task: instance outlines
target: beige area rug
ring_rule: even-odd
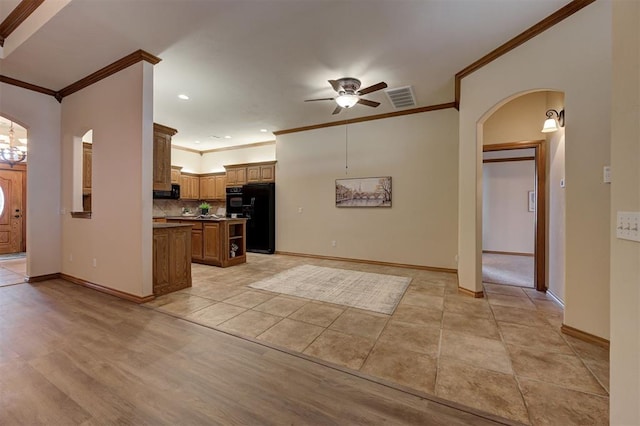
[[[392,314],[410,282],[412,278],[356,271],[308,265],[302,265],[277,274],[264,280],[249,285],[249,287],[316,300],[343,305],[386,314]]]
[[[525,256],[511,255],[492,253],[483,253],[482,258],[482,266],[483,282],[534,288],[534,257],[530,256]]]

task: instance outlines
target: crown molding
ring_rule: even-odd
[[[285,134],[293,133],[337,126],[376,120],[413,114],[444,109],[455,108],[454,102],[434,105],[400,111],[356,118],[307,126],[277,131],[272,133],[277,136]]]
[[[252,148],[271,145],[273,145],[277,142],[274,139],[273,141],[269,141],[253,143],[226,147],[212,149],[200,151],[202,154],[234,150]]]
[[[184,147],[176,145],[171,145],[171,148],[183,151],[196,153],[197,154],[202,155],[202,151],[199,151],[199,150],[186,147]]]
[[[550,28],[597,0],[573,0],[573,1],[555,12],[500,46],[481,58],[460,71],[455,76],[455,108],[459,109],[461,94],[461,79],[481,68]]]
[[[0,47],[3,47],[7,37],[39,7],[45,0],[22,0],[5,19],[5,20],[0,23]]]
[[[0,75],[0,82],[7,84],[12,85],[26,89],[55,97],[58,95],[56,91],[39,86],[8,77],[6,76]]]
[[[161,59],[149,53],[142,50],[138,50],[130,54],[97,71],[82,79],[75,82],[59,91],[60,99],[70,95],[86,87],[112,75],[134,64],[144,60],[154,65],[160,62]]]

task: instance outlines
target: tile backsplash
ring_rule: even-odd
[[[153,199],[153,217],[174,216],[180,216],[184,207],[195,213],[199,213],[199,209],[198,206],[202,203],[199,201],[188,200]],[[225,201],[210,201],[211,209],[211,213],[215,213],[219,207],[225,208]]]

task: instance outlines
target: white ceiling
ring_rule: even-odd
[[[62,88],[138,49],[142,49],[163,59],[154,69],[154,121],[178,129],[174,144],[203,150],[275,139],[271,131],[395,111],[381,90],[364,97],[383,103],[376,109],[360,105],[336,115],[330,115],[336,105],[331,101],[304,103],[305,99],[335,95],[327,80],[348,76],[359,78],[365,87],[384,80],[391,88],[412,85],[419,106],[451,102],[454,98],[454,74],[495,48],[568,3],[569,0],[151,0],[73,0],[37,32],[0,62],[0,74],[55,90]],[[0,17],[6,14],[7,5],[15,5],[17,0],[0,0]],[[190,96],[189,102],[177,99],[181,92]]]

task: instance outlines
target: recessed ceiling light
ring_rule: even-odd
[[[180,94],[179,93],[178,98],[184,100],[188,100],[190,99],[189,96],[188,96],[184,94]]]
[[[197,140],[193,142],[196,144],[200,144],[200,142],[201,141]]]
[[[268,130],[266,129],[260,129],[260,132],[266,133]]]
[[[229,139],[233,138],[229,135],[224,136],[225,139]]]

